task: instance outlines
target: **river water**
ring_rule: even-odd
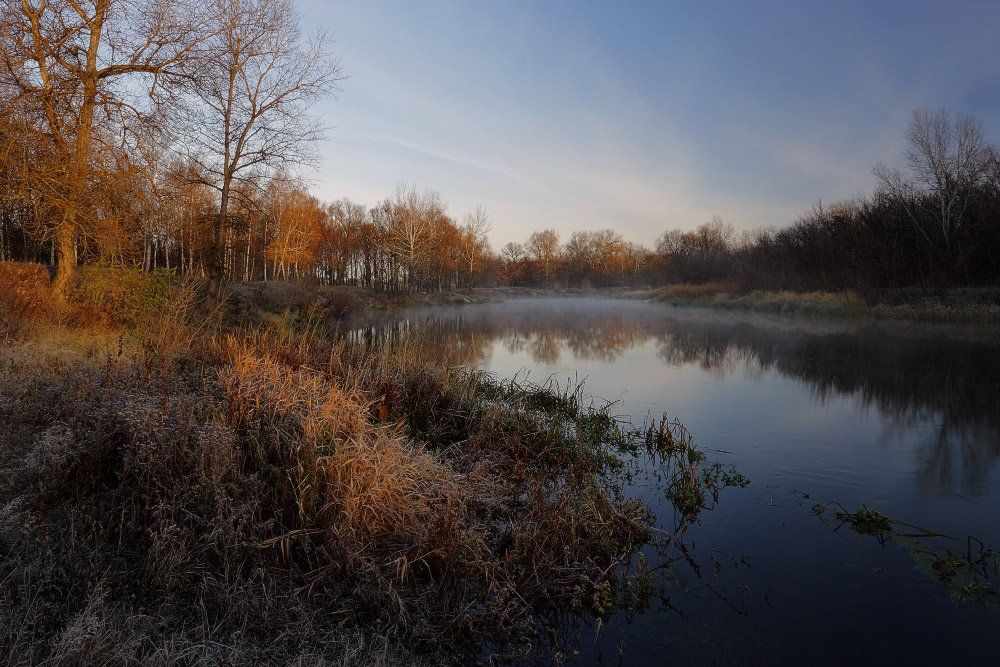
[[[571,662],[613,664],[902,662],[995,664],[1000,658],[1000,572],[992,548],[1000,549],[1000,339],[995,331],[882,323],[797,319],[685,309],[623,299],[519,299],[507,303],[406,310],[352,321],[350,335],[360,341],[407,338],[441,363],[483,367],[502,376],[574,384],[581,379],[595,401],[614,401],[613,413],[635,423],[664,412],[681,420],[710,459],[734,465],[752,481],[749,487],[724,489],[714,510],[703,512],[683,536],[687,557],[657,571],[659,593],[646,613],[616,616],[585,633]],[[890,534],[867,535],[836,515],[865,505],[896,521]],[[630,492],[645,498],[668,533],[676,523],[675,510],[654,484],[637,480]],[[649,560],[666,557],[650,549]]]

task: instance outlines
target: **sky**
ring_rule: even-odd
[[[346,77],[334,96],[314,109],[329,127],[311,186],[324,201],[347,197],[372,206],[402,181],[439,191],[456,219],[478,205],[490,212],[494,248],[526,238],[534,229],[555,228],[565,240],[573,230],[617,229],[628,240],[650,243],[667,228],[692,229],[717,213],[738,230],[786,225],[818,202],[831,203],[869,193],[875,183],[870,170],[877,161],[899,164],[913,108],[942,106],[979,117],[991,137],[1000,139],[1000,2],[866,1],[670,2],[494,1],[298,0],[305,27],[330,31]]]

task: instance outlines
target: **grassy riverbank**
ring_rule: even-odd
[[[644,571],[621,568],[655,533],[646,506],[621,494],[622,456],[645,449],[678,459],[677,496],[694,515],[718,477],[698,477],[699,454],[660,431],[640,443],[603,410],[588,408],[577,392],[505,383],[484,374],[437,369],[402,348],[361,349],[319,337],[304,317],[272,317],[263,323],[238,325],[226,307],[209,307],[204,286],[192,283],[170,288],[139,281],[128,300],[95,287],[69,306],[48,308],[40,291],[5,301],[0,358],[0,650],[13,663],[284,663],[385,664],[462,661],[483,651],[545,643],[559,618],[593,619],[636,604]]]
[[[654,290],[632,293],[633,297],[650,299],[676,306],[684,306],[756,311],[780,314],[943,322],[990,324],[1000,323],[1000,289],[915,290],[896,290],[865,296],[852,292],[791,292],[741,291],[734,286],[719,284],[690,285],[679,284],[666,286]]]
[[[277,282],[241,284],[234,287],[229,300],[231,311],[254,322],[272,321],[285,314],[324,313],[335,317],[366,310],[389,310],[401,307],[479,304],[521,298],[593,297],[649,299],[681,307],[704,307],[720,309],[753,311],[786,315],[801,315],[857,319],[876,319],[952,323],[1000,324],[1000,290],[991,288],[938,290],[915,289],[886,291],[863,295],[852,291],[835,292],[747,291],[728,284],[677,284],[644,291],[630,291],[619,289],[554,289],[501,287],[433,292],[414,292],[388,293],[356,287],[323,287]]]

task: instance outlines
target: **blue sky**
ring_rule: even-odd
[[[692,228],[717,213],[740,229],[786,224],[818,201],[831,202],[869,192],[876,160],[898,162],[911,109],[943,106],[980,117],[991,137],[1000,137],[1000,2],[703,2],[425,1],[417,2],[299,0],[305,25],[328,27],[348,78],[319,111],[331,127],[313,187],[327,201],[344,196],[372,205],[402,180],[440,191],[456,218],[477,204],[492,214],[494,247],[550,226],[566,237],[573,230],[612,227],[631,240],[649,242],[667,228]]]

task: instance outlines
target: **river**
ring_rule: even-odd
[[[580,380],[596,402],[612,401],[614,413],[635,424],[664,412],[681,420],[710,459],[735,466],[751,480],[748,488],[724,488],[716,507],[702,512],[682,536],[687,559],[648,547],[648,559],[677,559],[657,571],[657,596],[644,614],[620,614],[586,631],[570,661],[586,664],[741,663],[839,663],[848,662],[994,663],[1000,653],[1000,601],[996,594],[1000,573],[992,548],[1000,548],[1000,342],[995,331],[883,323],[798,319],[687,309],[625,299],[519,299],[497,304],[412,309],[366,316],[349,322],[348,335],[360,343],[404,338],[440,363],[481,367],[502,376],[574,384]],[[650,477],[638,476],[629,491],[644,498],[667,533],[676,526],[676,512]],[[838,513],[852,513],[864,505],[894,520],[891,533],[866,534]]]

